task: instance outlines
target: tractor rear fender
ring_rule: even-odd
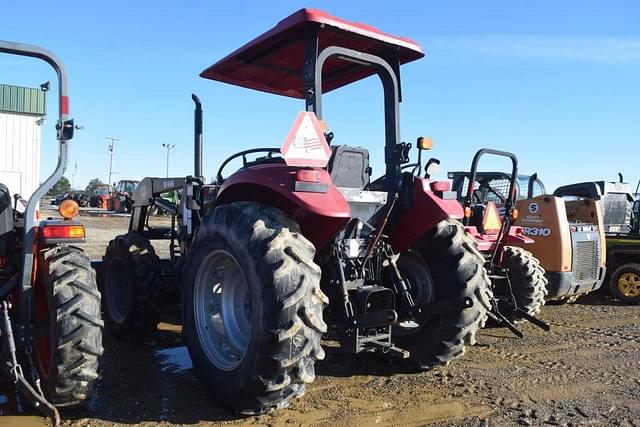
[[[218,191],[216,204],[221,204],[242,201],[252,201],[275,207],[283,211],[301,226],[303,235],[311,241],[319,250],[326,246],[337,233],[351,218],[351,211],[347,202],[342,194],[332,182],[328,172],[323,169],[309,169],[316,172],[312,182],[296,182],[298,172],[301,168],[291,167],[282,164],[266,164],[240,169],[225,180]]]
[[[415,178],[412,198],[411,207],[402,213],[396,225],[390,235],[390,241],[395,251],[401,252],[409,248],[426,233],[433,228],[440,222],[446,219],[452,218],[460,220],[463,218],[463,209],[452,192],[451,198],[438,196],[432,189],[432,184],[438,184],[423,178]],[[442,192],[443,195],[448,195],[448,192]]]

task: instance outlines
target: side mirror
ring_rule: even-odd
[[[63,122],[59,122],[56,124],[57,136],[57,140],[68,141],[73,138],[75,127],[73,119],[68,119]]]
[[[420,150],[431,150],[433,147],[433,142],[431,138],[423,137],[422,136],[417,138],[417,148]]]
[[[440,160],[434,158],[430,158],[427,162],[425,166],[425,178],[428,179],[432,177],[430,176],[437,174],[439,170],[440,164]]]

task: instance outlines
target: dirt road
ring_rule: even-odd
[[[94,396],[85,410],[62,413],[67,426],[158,425],[184,424],[191,425],[254,425],[277,426],[315,425],[337,426],[384,425],[418,426],[423,425],[479,426],[490,425],[640,426],[640,307],[622,306],[605,295],[594,295],[582,299],[572,305],[544,307],[541,317],[552,324],[552,332],[545,332],[530,325],[524,325],[525,339],[517,339],[504,329],[485,329],[480,333],[477,346],[470,348],[464,357],[448,366],[421,373],[408,372],[398,363],[376,355],[351,356],[341,354],[329,345],[326,360],[317,365],[318,378],[308,389],[306,395],[284,410],[260,417],[240,418],[226,412],[212,400],[193,374],[187,352],[181,342],[177,313],[168,313],[156,340],[146,345],[127,345],[106,336],[101,378]],[[100,255],[110,237],[126,227],[128,218],[85,217],[93,240],[86,248],[95,257]],[[12,418],[0,417],[0,425],[18,422],[42,426],[42,418],[14,414]],[[2,406],[0,398],[0,410],[7,412],[9,405]]]

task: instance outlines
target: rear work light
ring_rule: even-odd
[[[83,225],[79,224],[46,224],[41,227],[41,237],[46,242],[85,241],[85,229]]]

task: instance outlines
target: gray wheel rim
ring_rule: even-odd
[[[401,260],[399,264],[401,273],[410,283],[415,304],[418,307],[433,301],[434,286],[432,277],[427,267],[422,265],[415,257],[415,255],[412,255]],[[402,321],[394,325],[393,332],[396,336],[404,337],[412,335],[420,331],[426,322],[427,313],[418,314],[415,319]]]
[[[106,305],[110,316],[114,321],[121,324],[125,321],[129,313],[131,304],[133,297],[133,290],[127,277],[125,265],[124,261],[119,258],[115,258],[110,261],[106,277],[105,290]]]
[[[194,285],[194,299],[193,304],[197,334],[203,351],[214,366],[222,370],[233,370],[241,363],[246,353],[251,335],[251,302],[248,283],[241,267],[233,255],[224,250],[216,250],[206,256],[199,268]]]

